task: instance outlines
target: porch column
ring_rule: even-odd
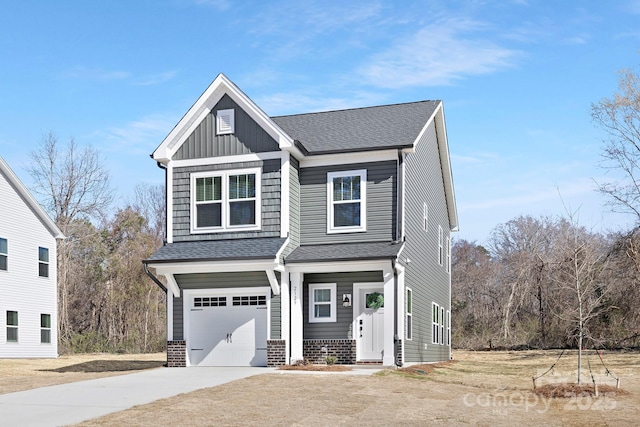
[[[167,341],[172,341],[173,339],[173,294],[172,290],[168,286],[166,294],[166,327]]]
[[[406,313],[405,292],[405,285],[404,281],[405,273],[405,269],[401,264],[396,264],[397,284],[396,294],[398,299],[396,304],[397,310],[396,316],[397,320],[397,334],[401,344],[400,351],[402,357],[400,361],[404,364],[404,348],[406,339],[405,320]]]
[[[281,275],[280,287],[281,305],[281,337],[285,342],[285,354],[286,364],[290,363],[288,356],[289,356],[290,340],[290,306],[291,298],[289,286],[289,272],[282,272]]]
[[[291,294],[291,323],[290,327],[291,331],[291,361],[299,360],[303,360],[303,292],[302,283],[303,274],[298,272],[290,272]]]
[[[394,336],[395,330],[394,326],[395,310],[395,294],[394,290],[395,286],[394,274],[393,269],[389,266],[383,270],[384,290],[384,335],[383,366],[393,366],[395,361],[394,346]]]

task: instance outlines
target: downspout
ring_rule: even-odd
[[[159,168],[164,170],[165,174],[165,217],[164,222],[165,220],[164,229],[164,234],[163,245],[165,245],[167,241],[168,217],[168,200],[166,196],[167,195],[168,181],[168,173],[166,165],[158,161],[157,165]],[[153,159],[153,154],[151,156]]]
[[[147,264],[143,262],[143,267],[146,274],[166,293],[167,293],[167,289],[159,280],[155,275],[153,275],[148,268]]]

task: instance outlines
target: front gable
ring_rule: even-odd
[[[296,157],[301,158],[302,154],[294,145],[293,139],[288,135],[263,111],[232,82],[224,74],[219,74],[213,82],[188,111],[164,140],[152,154],[152,158],[160,163],[167,164],[172,160],[183,158],[188,154],[197,158],[208,157],[206,148],[201,143],[208,135],[217,142],[227,142],[235,146],[228,151],[251,149],[248,142],[255,138],[251,143],[257,151],[251,152],[263,152],[270,148],[275,148],[291,152]],[[216,135],[216,111],[228,109],[237,107],[236,116],[234,122],[234,134],[238,131],[240,135],[227,134],[223,135]],[[209,149],[211,153],[218,152],[226,153],[226,149],[223,144],[218,143]],[[258,134],[252,135],[251,131],[260,128]],[[186,142],[187,146],[183,149]]]
[[[204,118],[201,122],[187,138],[174,154],[173,159],[178,160],[227,156],[279,151],[280,147],[274,138],[270,135],[237,103],[226,93]],[[233,129],[229,132],[220,132],[218,121],[218,112],[230,114]]]

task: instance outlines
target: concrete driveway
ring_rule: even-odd
[[[274,372],[276,368],[236,367],[196,367],[192,368],[159,368],[136,373],[52,386],[25,391],[0,395],[0,426],[61,426],[75,423],[157,400],[200,389],[216,386],[232,381],[264,373]]]

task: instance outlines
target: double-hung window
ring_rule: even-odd
[[[409,288],[407,288],[406,293],[406,340],[412,340],[412,290]]]
[[[41,314],[41,343],[47,344],[51,344],[51,314]]]
[[[439,226],[438,229],[438,262],[442,267],[444,260],[444,241],[443,230],[441,226]]]
[[[327,227],[327,233],[340,233],[366,231],[366,187],[367,175],[366,170],[356,170],[352,171],[328,172],[327,177],[328,222]]]
[[[260,196],[260,168],[238,170],[209,172],[193,174],[191,179],[192,197],[192,232],[198,232],[242,231],[260,230],[261,205]]]
[[[332,284],[309,284],[309,323],[336,322],[336,311],[337,307],[336,300],[336,283]]]
[[[38,252],[39,262],[39,266],[38,273],[40,277],[49,277],[49,252],[48,248],[39,247]]]
[[[18,342],[18,311],[6,311],[6,338],[7,342]]]
[[[438,305],[434,301],[432,304],[432,343],[434,344],[438,344],[439,342],[439,318],[440,310]]]
[[[8,268],[8,244],[7,239],[3,238],[0,238],[0,270],[2,270],[6,271]]]

